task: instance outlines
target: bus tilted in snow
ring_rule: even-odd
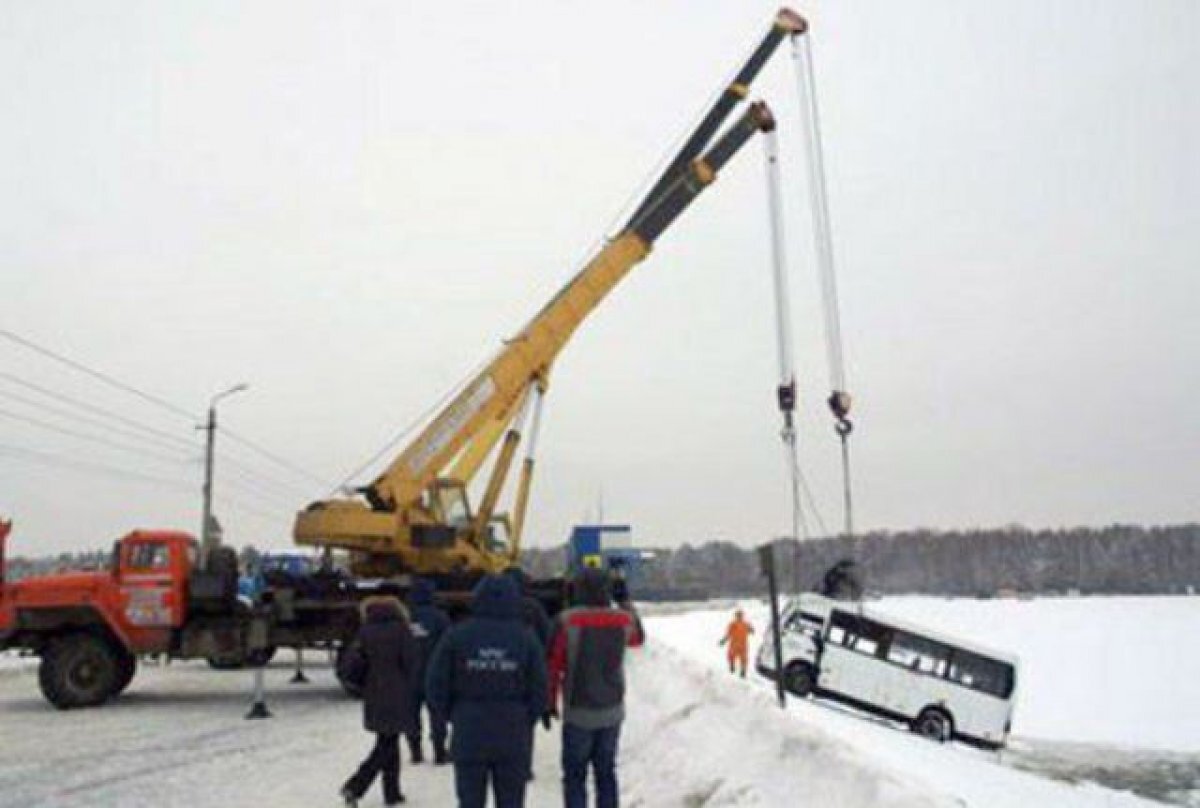
[[[955,739],[990,748],[999,748],[1007,742],[1015,699],[1018,658],[944,635],[873,612],[857,603],[833,600],[814,594],[805,594],[789,603],[781,616],[783,679],[786,689],[799,696],[814,695],[845,703],[855,708],[907,724],[915,733],[939,741]],[[757,672],[770,679],[776,679],[774,645],[768,636],[757,657]]]

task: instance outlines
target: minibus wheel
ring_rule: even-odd
[[[953,731],[953,722],[951,716],[941,708],[931,707],[925,709],[912,724],[912,731],[921,736],[937,742],[945,742],[951,739]]]
[[[785,669],[785,686],[787,690],[797,696],[804,697],[809,695],[814,689],[816,678],[814,670],[810,665],[800,662],[794,662]]]

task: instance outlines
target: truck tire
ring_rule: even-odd
[[[118,655],[118,673],[113,692],[114,697],[120,695],[126,690],[136,674],[137,666],[137,657],[127,651]]]
[[[216,670],[239,670],[246,666],[246,656],[240,651],[228,652],[230,653],[219,654],[207,657],[206,661],[210,667]]]
[[[108,640],[95,634],[79,632],[53,640],[43,652],[38,676],[40,689],[47,700],[55,707],[61,710],[99,705],[115,694],[120,672],[119,656],[124,649],[115,648]]]
[[[911,726],[913,732],[927,739],[943,743],[953,739],[953,721],[949,713],[938,707],[927,707],[920,714]]]
[[[805,697],[812,693],[816,683],[816,674],[812,666],[802,662],[794,662],[786,668],[784,682],[786,690],[799,697]]]

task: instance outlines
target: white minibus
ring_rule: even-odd
[[[1018,658],[903,622],[863,607],[860,603],[834,600],[806,593],[788,604],[781,616],[783,683],[794,695],[823,697],[904,723],[920,735],[940,741],[956,739],[988,748],[999,748],[1008,741],[1016,691]],[[776,677],[774,647],[769,635],[757,657],[757,672],[773,681]]]

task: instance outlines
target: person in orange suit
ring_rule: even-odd
[[[748,659],[749,636],[754,633],[753,625],[746,621],[742,609],[735,610],[734,618],[728,626],[724,637],[718,645],[727,646],[727,658],[730,672],[735,673],[735,666],[740,668],[740,676],[745,679]]]

